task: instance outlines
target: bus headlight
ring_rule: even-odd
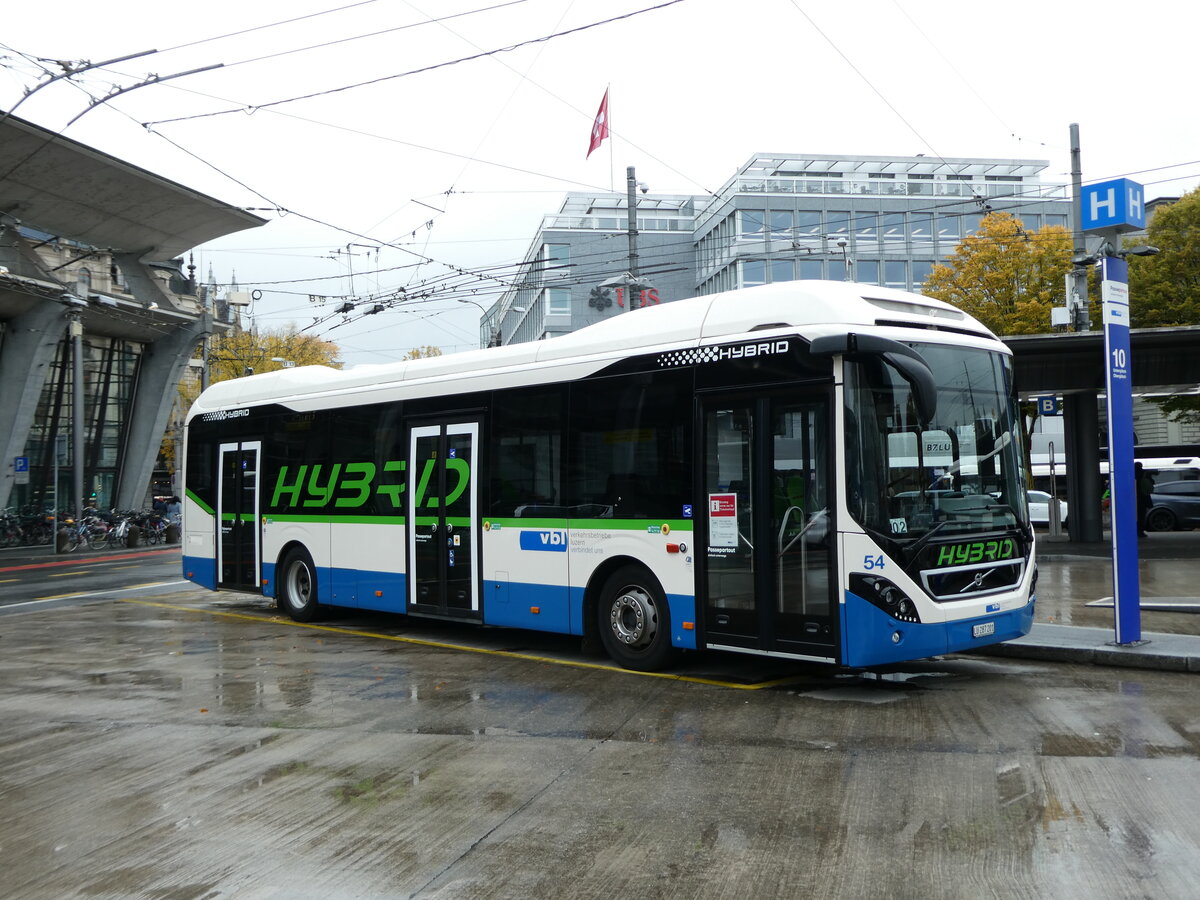
[[[921,622],[916,605],[901,589],[887,579],[878,576],[855,573],[850,576],[850,590],[899,621],[917,623]]]

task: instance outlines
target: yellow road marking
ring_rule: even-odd
[[[72,571],[57,573],[50,573],[47,577],[53,578],[57,578],[83,574],[90,574],[92,570],[74,570]]]
[[[86,595],[89,592],[74,592],[70,593],[34,598],[38,601],[57,600]]]
[[[10,578],[8,579],[0,579],[0,583],[9,583],[21,580],[17,578]]]
[[[119,602],[261,623],[265,622],[348,636],[364,637],[432,648],[474,653],[569,667],[606,671],[611,673],[655,678],[742,690],[758,690],[777,686],[801,679],[800,675],[752,684],[743,684],[693,676],[630,670],[613,665],[560,659],[513,651],[483,648],[446,642],[299,622],[278,615],[262,616],[127,598],[119,598]]]

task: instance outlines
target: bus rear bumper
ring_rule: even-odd
[[[212,590],[217,590],[216,569],[216,561],[210,557],[197,557],[184,555],[182,559],[182,572],[184,577],[202,587]]]
[[[896,620],[877,607],[848,591],[842,613],[846,638],[843,665],[853,668],[868,667],[966,651],[1027,635],[1032,627],[1035,602],[1034,597],[1024,606],[1016,609],[973,618],[937,623],[912,623]]]

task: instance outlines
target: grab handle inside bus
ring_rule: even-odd
[[[880,359],[899,373],[911,386],[916,410],[923,426],[927,425],[935,418],[937,406],[937,388],[933,374],[924,358],[914,349],[897,341],[878,336],[849,333],[842,335],[830,335],[813,339],[809,351],[815,356],[843,355],[847,360],[858,361],[868,358]]]

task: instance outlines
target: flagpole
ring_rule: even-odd
[[[610,98],[607,106],[606,119],[610,140],[610,192],[615,192],[615,170],[614,153],[611,124],[611,99],[609,96],[609,91],[611,87],[611,81],[606,87],[605,96]]]

